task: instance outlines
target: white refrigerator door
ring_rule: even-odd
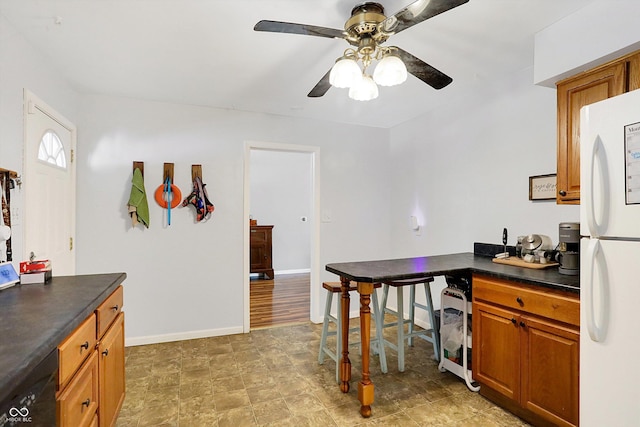
[[[640,372],[637,361],[640,354],[640,312],[637,307],[640,296],[640,242],[606,240],[583,238],[581,242],[581,278],[580,389],[580,422],[583,427],[620,426],[640,426]]]
[[[581,111],[580,145],[581,195],[581,232],[582,236],[603,237],[640,238],[640,90],[637,90],[583,107]],[[625,126],[638,123],[637,127],[628,126],[625,136]]]

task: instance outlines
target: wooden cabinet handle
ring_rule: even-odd
[[[89,348],[89,344],[87,340],[84,344],[81,344],[81,348],[87,349]]]
[[[89,407],[89,406],[91,402],[91,401],[88,397],[86,400],[82,402],[82,405],[88,407]]]
[[[560,196],[564,196],[563,197],[567,195],[566,191],[562,190],[559,191]]]
[[[109,351],[107,350],[109,349],[105,349],[102,353],[103,356],[108,356]]]

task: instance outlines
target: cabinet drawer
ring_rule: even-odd
[[[96,345],[96,319],[93,313],[73,332],[58,346],[59,362],[58,389],[62,389],[64,385],[68,382],[83,362],[91,353],[94,349]]]
[[[250,238],[250,242],[254,244],[263,244],[267,242],[268,238],[268,230],[262,229],[252,229],[251,231]]]
[[[483,300],[495,304],[533,314],[577,326],[579,325],[580,302],[578,297],[574,295],[557,291],[525,285],[494,278],[488,278],[483,276],[473,275],[473,300]]]
[[[96,310],[98,327],[97,332],[97,338],[100,339],[104,334],[120,312],[121,312],[123,304],[123,287],[119,286]]]
[[[96,413],[98,406],[98,363],[97,352],[93,349],[92,354],[76,375],[62,393],[58,396],[57,405],[57,410],[58,426],[63,427],[79,427],[90,426],[95,419]]]

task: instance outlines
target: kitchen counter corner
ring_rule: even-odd
[[[18,383],[53,350],[68,335],[108,297],[126,278],[126,273],[102,274],[54,277],[48,284],[36,284],[20,285],[0,291],[0,358],[0,401],[4,400]]]

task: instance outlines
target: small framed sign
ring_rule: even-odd
[[[548,174],[529,177],[529,200],[556,200],[556,190],[557,178],[556,174]]]

